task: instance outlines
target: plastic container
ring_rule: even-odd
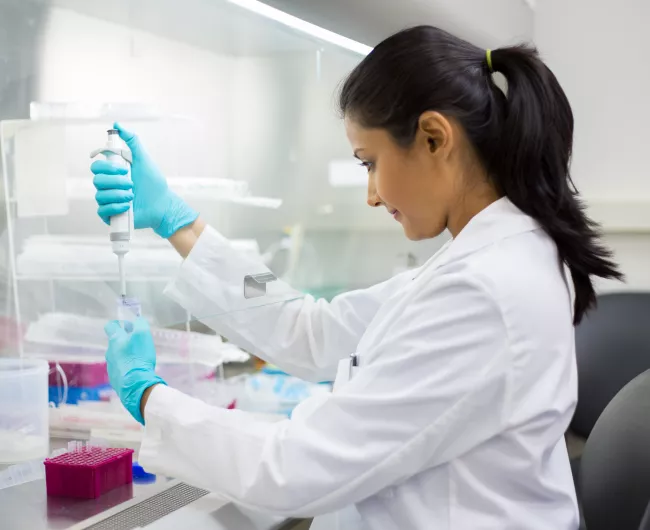
[[[45,460],[46,489],[49,496],[68,497],[90,499],[97,498],[109,491],[121,486],[132,483],[132,456],[134,452],[132,449],[116,448],[85,447],[75,449],[57,457]]]
[[[61,363],[69,361],[87,360],[100,362],[104,360],[106,348],[105,319],[66,313],[46,313],[30,324],[25,337],[31,351],[40,351],[39,356]],[[231,343],[223,343],[219,336],[157,327],[151,329],[157,355],[157,365],[190,362],[203,364],[215,368],[221,363],[236,362],[246,362],[250,356]],[[116,304],[119,314],[122,304],[120,299]]]
[[[49,454],[48,409],[48,378],[49,366],[45,360],[33,359],[0,358],[0,464],[10,464],[44,458]]]
[[[109,384],[106,362],[59,362],[60,369],[62,369],[67,379],[68,387],[74,387],[78,388],[89,387],[96,387]],[[57,363],[50,362],[49,387],[56,387],[61,385],[60,376],[55,369]]]
[[[92,387],[68,387],[64,401],[63,399],[60,387],[51,385],[48,389],[48,398],[51,403],[60,404],[65,403],[69,405],[75,405],[85,401],[110,401],[112,388],[109,384]]]
[[[86,436],[92,436],[92,432],[96,429],[104,429],[114,431],[140,432],[143,426],[133,418],[120,403],[83,401],[76,405],[63,405],[57,408],[50,408],[50,427],[52,435],[67,439],[78,436],[82,433]]]
[[[8,466],[8,468],[0,472],[0,490],[43,479],[44,474],[44,467],[42,461],[38,460],[36,460]]]

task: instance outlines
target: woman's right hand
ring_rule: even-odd
[[[168,238],[180,229],[194,222],[199,215],[173,192],[169,188],[165,179],[142,146],[137,136],[126,130],[116,123],[114,127],[118,130],[120,138],[127,144],[132,154],[131,179],[129,179],[125,168],[117,166],[106,160],[97,160],[90,166],[94,175],[94,184],[97,190],[96,197],[99,215],[105,223],[110,224],[110,217],[128,210],[132,201],[135,229],[151,228],[163,238]]]

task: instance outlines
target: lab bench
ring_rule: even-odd
[[[155,483],[134,483],[117,488],[96,499],[78,499],[47,496],[44,479],[0,490],[0,527],[4,530],[58,530],[62,529],[81,530],[101,530],[146,528],[152,530],[175,530],[182,528],[201,530],[296,530],[303,527],[304,522],[261,514],[241,508],[216,495],[178,481],[158,476]]]
[[[0,526],[5,530],[35,530],[86,529],[143,528],[154,530],[176,530],[180,528],[214,530],[289,530],[297,527],[301,521],[286,520],[244,510],[218,497],[178,481],[159,480],[155,484],[142,485],[134,484],[114,489],[97,499],[87,500],[50,497],[46,496],[45,481],[41,480],[5,489],[0,491]],[[121,526],[125,520],[147,521],[144,526],[140,523],[136,526]]]

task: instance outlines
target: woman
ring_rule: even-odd
[[[447,228],[454,239],[422,267],[365,290],[345,294],[328,303],[308,297],[246,311],[228,311],[241,297],[243,275],[266,270],[237,256],[226,241],[172,193],[134,136],[121,129],[121,135],[133,152],[133,191],[118,169],[102,161],[93,164],[100,215],[105,219],[126,209],[132,198],[137,227],[152,227],[187,259],[169,293],[195,315],[220,315],[207,321],[219,332],[295,374],[313,380],[336,380],[334,393],[305,401],[296,409],[291,420],[268,424],[243,412],[216,409],[167,387],[154,373],[155,353],[146,322],[137,321],[131,334],[112,323],[107,326],[109,375],[126,408],[146,426],[140,459],[147,468],[206,487],[248,507],[278,514],[310,516],[338,512],[339,527],[377,529],[577,529],[578,510],[563,436],[575,408],[577,390],[573,327],[596,301],[591,277],[621,278],[582,207],[568,175],[574,125],[570,105],[554,76],[529,47],[510,47],[487,52],[437,29],[424,26],[402,31],[379,44],[350,75],[340,93],[340,105],[353,153],[368,170],[368,205],[385,208],[402,225],[409,240],[433,238]],[[507,96],[494,82],[491,73],[502,72],[508,83]],[[349,354],[355,353],[358,367],[350,368]]]

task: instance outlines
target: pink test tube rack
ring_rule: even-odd
[[[52,496],[94,499],[113,489],[126,484],[132,483],[132,460],[133,450],[119,448],[79,447],[74,450],[44,461],[46,476],[46,487],[48,496]]]

